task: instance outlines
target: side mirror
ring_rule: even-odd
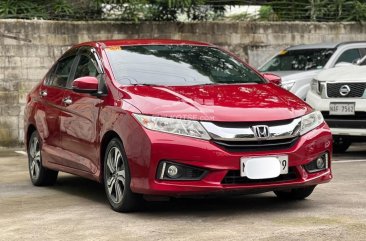
[[[261,75],[263,76],[263,77],[271,83],[276,84],[274,85],[278,85],[280,86],[282,82],[281,77],[280,77],[277,75],[270,73],[265,73]]]
[[[98,80],[96,77],[88,76],[84,76],[86,77],[81,77],[74,80],[73,83],[72,88],[75,92],[82,93],[94,93],[98,92]]]
[[[353,60],[352,63],[354,65],[358,65],[362,60],[362,58],[357,58]]]

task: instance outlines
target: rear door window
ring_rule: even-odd
[[[63,59],[62,59],[58,62],[54,72],[51,75],[46,84],[57,87],[64,88],[66,87],[69,76],[76,56],[70,56]]]

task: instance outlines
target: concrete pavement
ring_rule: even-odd
[[[108,206],[102,185],[81,178],[66,174],[61,174],[56,185],[52,187],[33,187],[28,178],[26,156],[12,152],[0,156],[0,240],[193,240],[339,240],[364,240],[366,236],[366,163],[366,147],[359,145],[352,148],[347,154],[335,156],[333,167],[334,179],[331,183],[318,186],[308,200],[297,202],[286,202],[278,200],[273,193],[235,197],[196,200],[182,199],[165,202],[150,203],[144,211],[130,214],[115,213]],[[359,162],[336,162],[359,160]]]

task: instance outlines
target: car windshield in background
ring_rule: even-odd
[[[139,46],[108,47],[106,50],[115,77],[118,82],[125,85],[155,85],[178,86],[217,84],[261,83],[266,82],[255,72],[241,63],[231,56],[216,48],[202,46],[180,45],[143,45]]]
[[[335,50],[333,49],[305,49],[303,50],[292,50],[288,51],[284,50],[278,55],[273,58],[262,67],[260,71],[264,72],[273,71],[302,71],[318,69],[322,69],[327,62],[333,54]]]

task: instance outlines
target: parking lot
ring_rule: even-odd
[[[186,199],[149,203],[145,210],[137,213],[126,214],[116,213],[109,208],[102,185],[77,177],[66,174],[61,174],[56,185],[52,187],[33,187],[29,181],[26,157],[11,151],[1,152],[0,163],[0,240],[46,240],[50,239],[77,240],[195,240],[310,240],[362,240],[366,235],[366,145],[353,146],[346,154],[334,156],[333,168],[334,178],[332,182],[319,186],[308,200],[299,202],[288,202],[280,201],[271,193],[227,198],[194,200]]]

